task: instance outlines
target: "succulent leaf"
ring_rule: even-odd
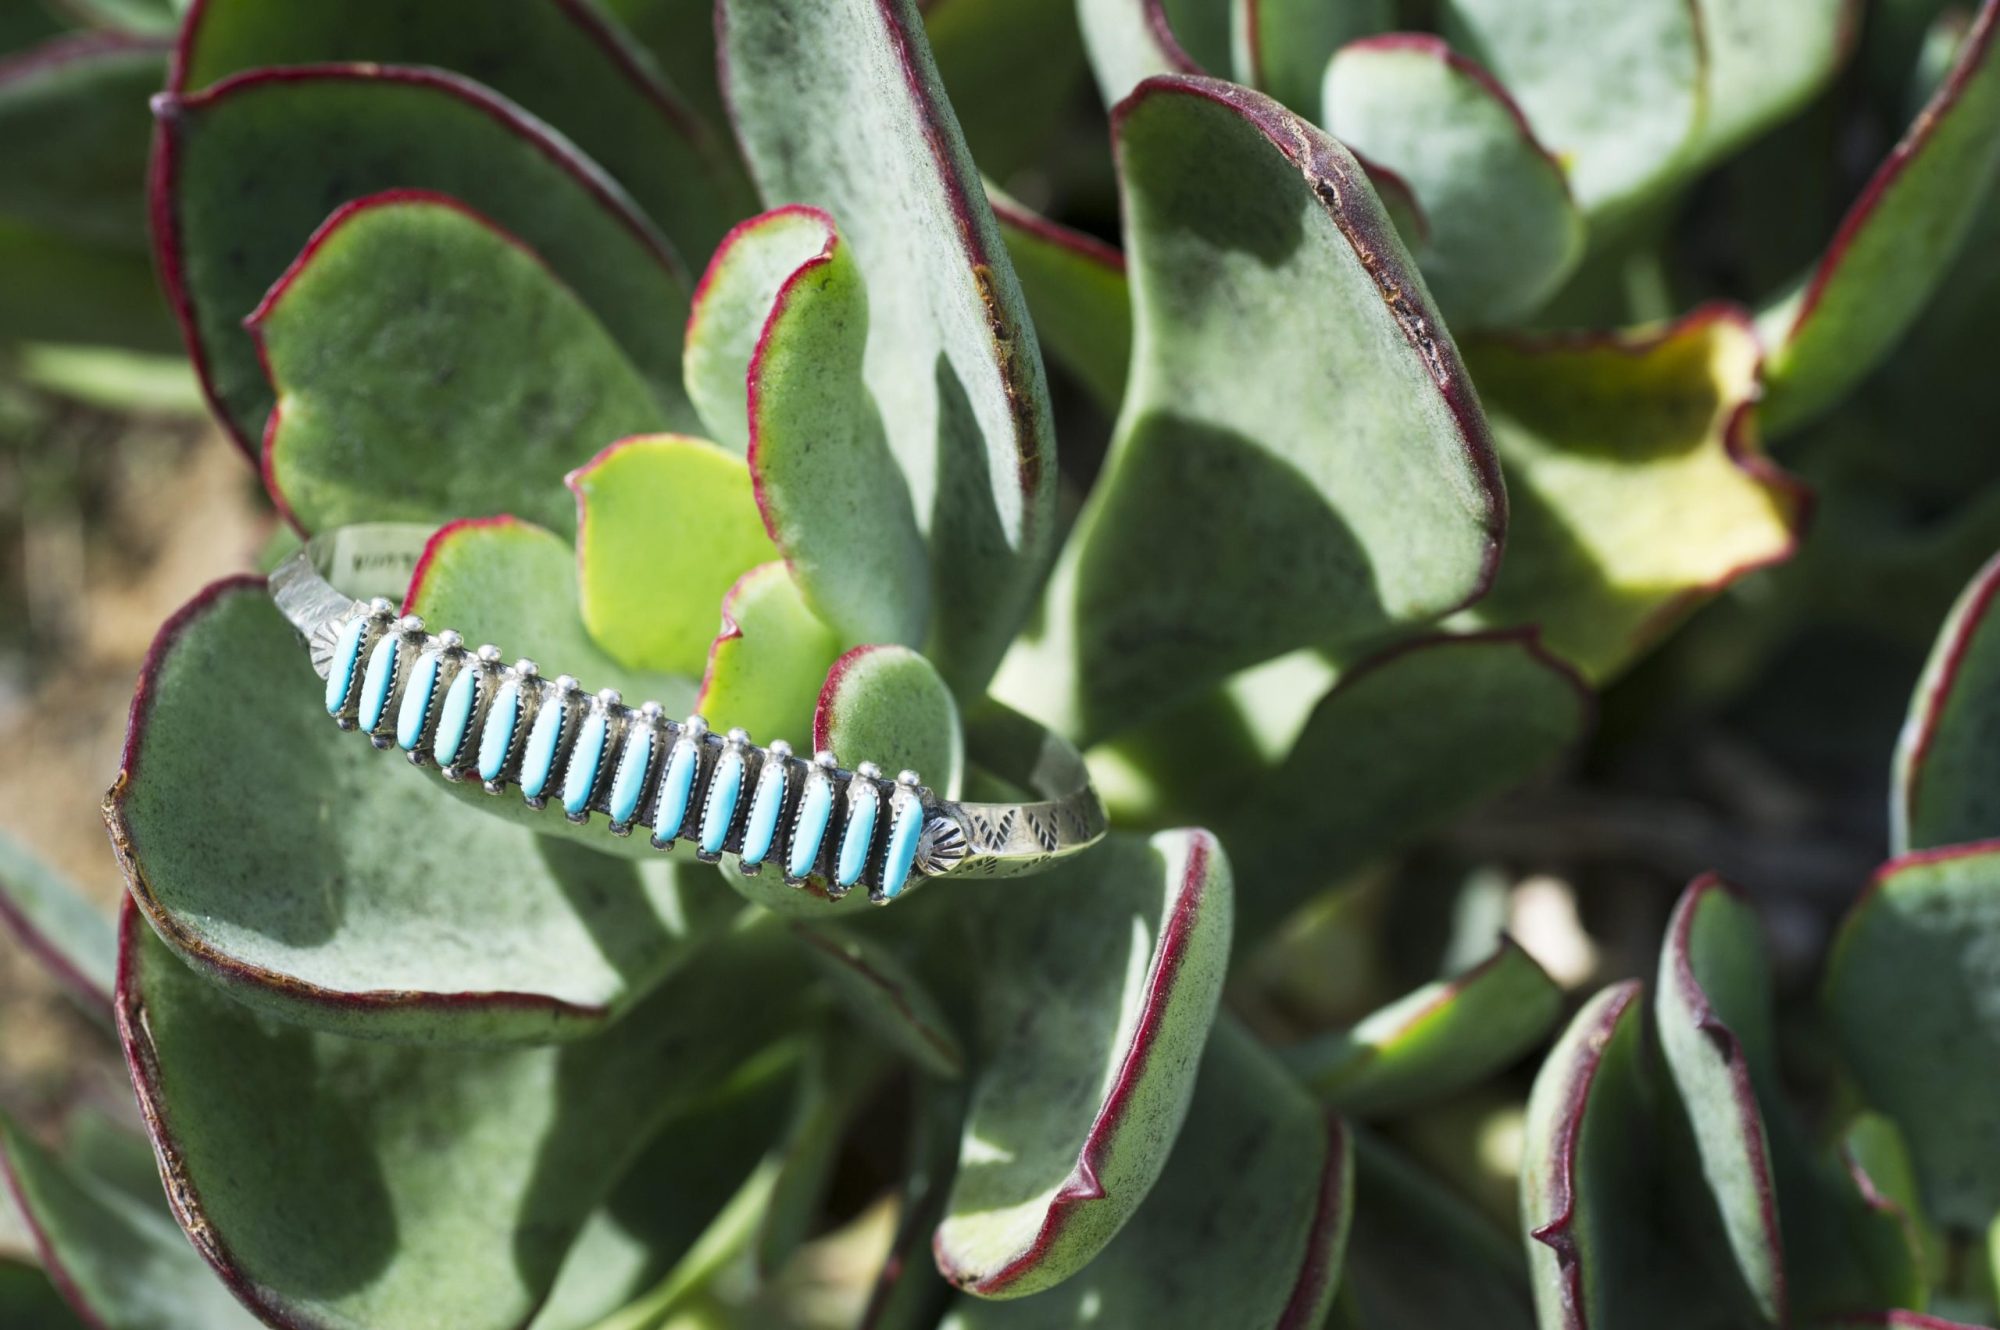
[[[99,345],[146,353],[176,352],[183,345],[173,319],[161,297],[152,262],[142,250],[109,249],[22,225],[0,216],[0,336],[11,339]]]
[[[999,228],[1022,284],[1040,338],[1052,359],[1077,377],[1107,414],[1115,415],[1124,396],[1132,343],[1130,297],[1123,254],[1093,237],[1046,220],[989,186],[988,193]]]
[[[1325,68],[1323,124],[1358,154],[1393,171],[1413,189],[1429,224],[1424,244],[1412,246],[1439,309],[1458,327],[1504,325],[1533,313],[1561,286],[1582,256],[1585,229],[1560,163],[1536,140],[1522,112],[1491,75],[1434,37],[1400,34],[1358,41],[1341,49]]]
[[[865,379],[871,304],[851,249],[824,213],[793,207],[766,216],[818,228],[821,244],[786,275],[767,304],[747,367],[748,459],[763,520],[815,614],[849,641],[884,641],[920,646],[932,617],[931,569],[911,497]],[[756,232],[738,233],[754,244]]]
[[[638,865],[498,822],[462,804],[442,781],[335,729],[318,705],[304,653],[255,578],[213,586],[164,628],[144,673],[120,774],[104,810],[133,898],[178,955],[246,1004],[317,1029],[420,1042],[536,1042],[573,1038],[602,1027],[690,954],[695,940],[725,919],[731,900],[704,870],[672,861]]]
[[[1885,864],[1844,924],[1829,957],[1825,991],[1826,1013],[1847,1066],[1865,1100],[1891,1117],[1906,1131],[1928,1214],[1946,1227],[1983,1232],[2000,1208],[2000,1152],[1987,1096],[1975,1087],[1995,1063],[2000,1036],[1990,996],[2000,977],[1990,940],[2000,928],[2000,847],[1986,842],[1912,853]],[[1909,989],[1910,975],[1924,976],[1920,990]]]
[[[965,765],[965,742],[957,705],[936,668],[922,656],[904,647],[873,645],[854,648],[835,662],[826,675],[813,722],[814,749],[834,752],[844,763],[874,762],[892,780],[901,770],[915,770],[929,787],[948,799],[957,796]]]
[[[1468,617],[1486,624],[1538,623],[1550,647],[1597,681],[1613,676],[1707,598],[1746,573],[1790,557],[1809,509],[1804,487],[1764,458],[1754,433],[1760,345],[1744,318],[1716,305],[1659,329],[1604,336],[1486,339],[1466,348],[1507,473],[1512,511],[1507,554],[1492,592]]]
[[[741,459],[705,440],[669,435],[628,438],[611,445],[567,478],[577,502],[577,562],[582,622],[598,645],[629,669],[698,678],[704,669],[721,601],[742,575],[776,556],[758,512],[751,475]]]
[[[983,919],[967,934],[991,983],[982,985],[975,1079],[956,1178],[934,1246],[939,1269],[955,1284],[982,1297],[1014,1298],[1054,1287],[1091,1264],[1142,1204],[1164,1167],[1185,1115],[1220,994],[1230,943],[1231,875],[1219,845],[1203,832],[1167,832],[1148,839],[1118,834],[1072,863],[979,900]]]
[[[1458,975],[1425,986],[1366,1017],[1349,1031],[1334,1032],[1284,1051],[1288,1067],[1327,1104],[1346,1115],[1375,1116],[1403,1112],[1474,1086],[1536,1045],[1558,1021],[1562,990],[1511,938],[1504,938],[1493,955]]]
[[[356,62],[442,68],[473,78],[554,127],[606,170],[661,227],[685,259],[696,263],[752,205],[748,184],[723,141],[639,55],[630,35],[585,4],[514,0],[361,0],[300,8],[271,6],[259,0],[201,0],[183,24],[172,91],[192,93],[240,73],[267,67]]]
[[[922,979],[891,948],[872,934],[822,923],[793,925],[808,957],[825,980],[831,993],[887,1045],[933,1076],[953,1081],[965,1074],[966,1056],[959,1036]]]
[[[1394,0],[1242,0],[1230,0],[1234,81],[1263,90],[1300,115],[1316,116],[1321,106],[1321,90],[1329,59],[1345,45],[1396,26]],[[1342,133],[1329,122],[1325,122],[1330,132]]]
[[[1826,410],[1890,352],[1920,315],[1971,229],[2000,165],[2000,0],[1983,0],[1977,19],[1960,43],[1950,74],[1869,182],[1841,224],[1824,256],[1799,287],[1760,316],[1760,330],[1773,349],[1768,369],[1769,397],[1763,413],[1774,435],[1795,427]]]
[[[588,307],[516,239],[445,195],[396,190],[347,203],[322,226],[247,322],[276,397],[264,434],[263,466],[270,493],[301,529],[311,531],[367,520],[441,520],[519,507],[525,518],[568,532],[576,511],[550,481],[593,455],[605,440],[657,427],[663,414],[644,379]]]
[[[1506,500],[1472,385],[1359,166],[1345,149],[1262,95],[1208,79],[1153,79],[1119,107],[1117,126],[1137,334],[1133,378],[1110,457],[1059,563],[1036,649],[1011,664],[998,695],[1074,734],[1099,739],[1220,682],[1226,674],[1297,647],[1374,639],[1461,607],[1484,592],[1497,560]]]
[[[1071,95],[1085,71],[1075,0],[928,0],[921,6],[925,29],[943,83],[974,159],[987,175],[1002,179],[1033,165],[1070,106]]]
[[[67,879],[12,838],[0,834],[0,929],[12,934],[20,945],[35,957],[82,1011],[100,1021],[109,1021],[115,979],[117,942],[112,924],[89,903]]]
[[[252,71],[193,94],[165,94],[154,103],[159,125],[153,171],[154,240],[163,283],[183,323],[190,351],[218,414],[247,450],[260,435],[274,399],[242,322],[330,212],[354,198],[392,189],[428,189],[451,195],[529,245],[596,315],[650,384],[668,425],[685,428],[695,423],[680,386],[681,324],[687,301],[684,274],[669,245],[601,170],[512,104],[462,78],[435,70],[349,65]],[[251,210],[234,205],[247,194],[258,200]]]
[[[1096,1260],[1057,1288],[1009,1301],[962,1300],[944,1322],[944,1330],[1070,1329],[1098,1325],[1170,1327],[1270,1326],[1288,1330],[1322,1325],[1340,1279],[1353,1211],[1353,1149],[1350,1131],[1338,1118],[1327,1118],[1246,1031],[1224,1018],[1207,1045],[1188,1115],[1172,1154],[1145,1204]]]
[[[767,204],[810,203],[836,216],[870,296],[863,376],[910,489],[919,527],[929,540],[933,592],[928,653],[962,694],[982,687],[1030,607],[1054,534],[1054,440],[1040,356],[1018,285],[950,106],[945,102],[913,0],[724,0],[717,12],[728,94],[741,145]]]
[[[713,0],[600,0],[600,7],[620,22],[662,72],[677,96],[689,105],[705,126],[722,126],[728,121],[718,81]]]
[[[1962,594],[1945,623],[1914,694],[1895,754],[1891,808],[1891,848],[1898,854],[2000,837],[2000,712],[1994,709],[2000,692],[2000,636],[1992,610],[1996,592],[2000,592],[2000,558],[1988,563]]]
[[[1196,74],[1204,72],[1179,44],[1164,8],[1164,0],[1078,0],[1079,20],[1087,55],[1105,107],[1116,107],[1145,79],[1165,74]]]
[[[633,1014],[598,1037],[561,1049],[410,1048],[314,1033],[257,1016],[178,961],[128,909],[124,926],[119,999],[121,1037],[178,1220],[233,1290],[267,1321],[346,1327],[448,1321],[467,1330],[504,1330],[525,1323],[547,1293],[582,1226],[619,1180],[626,1161],[659,1124],[688,1109],[782,1032],[796,996],[789,949],[770,927],[748,929],[701,953]]]
[[[65,1301],[48,1275],[38,1266],[18,1252],[0,1252],[0,1315],[8,1325],[32,1326],[39,1330],[97,1330],[81,1319]]]
[[[166,1330],[196,1324],[215,1330],[242,1330],[259,1324],[212,1274],[175,1225],[142,1139],[120,1140],[128,1163],[144,1169],[153,1186],[145,1197],[94,1171],[82,1160],[58,1157],[12,1122],[0,1118],[0,1178],[30,1229],[53,1282],[86,1324],[134,1330]],[[61,1323],[9,1319],[6,1324],[32,1330]],[[0,1314],[9,1309],[4,1296],[0,1296]]]
[[[812,613],[786,565],[780,560],[754,567],[742,575],[721,601],[722,628],[712,643],[694,710],[729,727],[742,727],[760,743],[780,738],[799,746],[807,741],[826,674],[841,653],[840,637]]]
[[[0,216],[15,224],[114,252],[142,253],[147,239],[144,194],[147,129],[146,99],[161,86],[167,70],[167,48],[158,41],[105,33],[67,36],[0,61]]]

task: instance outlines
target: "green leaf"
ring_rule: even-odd
[[[841,653],[840,637],[813,615],[784,562],[763,564],[744,573],[721,601],[722,629],[712,643],[694,710],[725,728],[741,727],[763,744],[781,738],[802,747],[810,733],[825,675]]]
[[[1341,1112],[1365,1117],[1400,1113],[1474,1086],[1515,1060],[1546,1036],[1561,1012],[1562,990],[1511,938],[1504,937],[1494,955],[1456,976],[1429,984],[1365,1018],[1351,1030],[1332,1033],[1284,1051],[1288,1067],[1326,1103]]]
[[[911,498],[866,380],[871,304],[853,253],[825,214],[794,208],[770,216],[791,219],[803,214],[821,227],[821,248],[798,264],[775,291],[747,367],[748,459],[764,521],[816,615],[851,641],[887,641],[920,646],[932,617],[931,571]]]
[[[63,235],[26,227],[0,217],[0,339],[96,344],[152,353],[183,351],[180,336],[161,296],[152,263],[145,253],[78,242]]]
[[[147,102],[166,77],[167,49],[161,42],[103,33],[65,37],[0,62],[0,216],[14,224],[60,235],[71,242],[143,254],[147,237],[144,199],[149,122]]]
[[[121,770],[104,810],[133,896],[174,951],[244,1002],[312,1027],[374,1037],[459,1043],[564,1040],[600,1028],[656,984],[734,907],[709,874],[668,861],[641,866],[499,823],[463,805],[442,780],[339,730],[327,718],[304,649],[254,578],[217,583],[166,624],[144,670]]]
[[[1769,395],[1762,414],[1774,435],[1801,425],[1832,405],[1891,352],[1921,314],[1972,227],[2000,165],[2000,0],[1984,0],[1977,21],[1961,43],[1951,73],[1880,167],[1844,219],[1823,258],[1797,289],[1760,315],[1760,331],[1773,349],[1767,371]]]
[[[151,1177],[151,1195],[142,1198],[77,1161],[57,1157],[11,1122],[0,1120],[0,1175],[33,1232],[54,1281],[92,1325],[129,1330],[180,1330],[197,1325],[207,1330],[236,1330],[261,1324],[242,1307],[176,1227],[156,1177]],[[128,1143],[146,1165],[152,1164],[142,1141]],[[35,1330],[44,1322],[8,1320],[7,1325]]]
[[[1110,109],[1125,99],[1142,81],[1160,74],[1201,74],[1203,70],[1181,46],[1167,16],[1164,0],[1078,0],[1078,14],[1085,50],[1105,106]]]
[[[1337,1119],[1328,1119],[1246,1032],[1225,1018],[1208,1044],[1184,1127],[1148,1202],[1094,1262],[1056,1289],[1005,1303],[963,1300],[944,1323],[945,1330],[1010,1330],[1021,1327],[1075,1330],[1097,1326],[1176,1328],[1235,1326],[1320,1326],[1339,1282],[1353,1208],[1353,1153],[1349,1130]]]
[[[558,531],[570,530],[576,511],[553,481],[614,438],[656,427],[663,417],[647,385],[593,313],[520,242],[448,197],[404,189],[345,204],[325,223],[247,323],[277,396],[265,432],[263,464],[269,488],[297,525],[308,531],[371,520],[443,520],[510,509]]]
[[[1325,65],[1324,124],[1358,154],[1393,171],[1413,188],[1429,224],[1424,244],[1414,247],[1427,285],[1445,316],[1457,326],[1509,324],[1536,311],[1557,291],[1582,257],[1585,227],[1559,163],[1537,140],[1520,110],[1490,74],[1434,37],[1397,34],[1352,43]]]
[[[1207,79],[1152,80],[1119,108],[1117,128],[1137,334],[1133,378],[1109,457],[1058,566],[1037,648],[1012,660],[998,694],[1075,736],[1098,739],[1217,684],[1229,673],[1299,647],[1372,639],[1458,608],[1483,592],[1497,561],[1506,501],[1473,387],[1358,164],[1335,142],[1261,95]]]
[[[1858,15],[1851,0],[1695,0],[1701,29],[1704,97],[1699,130],[1689,171],[1722,157],[1762,131],[1794,114],[1829,82],[1851,46]]]
[[[65,1302],[48,1276],[35,1264],[11,1252],[0,1254],[0,1316],[8,1325],[28,1327],[32,1330],[95,1330],[78,1317]]]
[[[1085,234],[1048,221],[989,186],[989,200],[1030,307],[1039,337],[1054,361],[1074,374],[1105,412],[1115,415],[1123,398],[1131,354],[1132,318],[1124,257],[1116,249]]]
[[[873,935],[824,924],[793,925],[808,955],[834,996],[886,1044],[932,1075],[953,1081],[965,1074],[966,1058],[960,1039],[936,998],[896,952]]]
[[[567,478],[578,509],[577,560],[583,623],[597,643],[627,668],[693,677],[702,673],[724,596],[743,573],[770,560],[776,553],[760,518],[749,471],[738,457],[704,440],[675,436],[629,438],[610,446]]]
[[[1885,864],[1844,924],[1829,955],[1824,1000],[1835,1038],[1864,1100],[1893,1118],[1907,1135],[1929,1215],[1948,1227],[1982,1232],[2000,1210],[2000,1126],[1986,1107],[2000,1091],[2000,1025],[1993,997],[2000,975],[1991,941],[2000,926],[2000,852],[1991,842],[1913,853]]]
[[[939,1269],[955,1284],[982,1297],[1017,1297],[1055,1286],[1090,1264],[1136,1212],[1159,1177],[1181,1127],[1221,991],[1231,933],[1231,873],[1219,845],[1205,832],[1178,831],[1147,839],[1117,834],[1085,856],[978,900],[982,917],[966,931],[983,976],[977,1067],[956,1180],[934,1244]]]
[[[1037,164],[1060,134],[1085,66],[1074,0],[930,0],[922,6],[923,21],[942,83],[961,125],[972,156],[987,175],[1003,179]]]
[[[183,965],[128,910],[120,985],[120,1026],[139,1099],[182,1226],[237,1293],[269,1322],[345,1327],[449,1323],[464,1330],[505,1330],[525,1323],[549,1290],[580,1229],[618,1182],[627,1161],[660,1124],[697,1105],[784,1028],[799,997],[788,970],[794,954],[772,927],[750,928],[704,950],[631,1015],[599,1036],[558,1049],[408,1048],[318,1033],[261,1018]]]
[[[1611,6],[1592,0],[1551,0],[1533,5],[1510,0],[1444,0],[1443,29],[1452,46],[1487,66],[1519,101],[1539,138],[1566,164],[1579,202],[1587,213],[1631,212],[1672,181],[1675,168],[1694,143],[1702,115],[1703,75],[1702,5],[1688,0],[1634,0]]]
[[[857,646],[838,659],[828,672],[820,695],[813,728],[815,750],[834,752],[846,765],[872,760],[892,779],[901,770],[914,770],[945,799],[957,797],[965,765],[965,742],[956,702],[937,670],[922,656],[901,646]]]
[[[895,1232],[858,1324],[859,1330],[935,1330],[954,1293],[938,1274],[931,1254],[932,1234],[943,1212],[959,1150],[964,1104],[963,1086],[919,1078],[912,1086],[912,1126]]]
[[[1712,305],[1663,328],[1617,334],[1480,341],[1467,352],[1505,466],[1512,509],[1507,555],[1492,593],[1468,616],[1480,624],[1539,624],[1549,646],[1596,682],[1614,676],[1708,598],[1748,572],[1782,561],[1796,549],[1810,499],[1801,484],[1766,460],[1757,441],[1753,408],[1759,391],[1757,338],[1739,313]]]
[[[749,369],[773,307],[782,289],[809,260],[826,257],[837,242],[832,220],[816,209],[793,205],[753,217],[733,228],[715,251],[694,294],[683,357],[684,384],[712,439],[739,454],[747,452],[750,436],[747,386]]]
[[[1524,1262],[1519,1248],[1463,1200],[1366,1132],[1356,1134],[1354,1223],[1342,1279],[1342,1296],[1353,1304],[1356,1325],[1367,1330],[1438,1330],[1442,1327],[1479,1326],[1484,1330],[1531,1330],[1535,1324]]]
[[[888,1062],[877,1045],[835,1029],[823,1032],[807,1049],[790,1121],[773,1134],[770,1162],[774,1175],[769,1201],[759,1221],[751,1250],[752,1263],[760,1276],[767,1279],[777,1274],[810,1236],[825,1207],[843,1144],[872,1095],[880,1088]]]
[[[116,937],[111,923],[68,880],[11,837],[0,835],[0,922],[88,1016],[109,1023],[116,966]]]
[[[619,20],[656,64],[678,96],[692,108],[706,126],[726,124],[726,111],[719,88],[713,0],[601,0],[600,7]]]
[[[1896,854],[2000,837],[2000,792],[1995,789],[2000,769],[2000,635],[1995,632],[1991,609],[2000,586],[2000,558],[1988,563],[1963,592],[1944,624],[1913,696],[1895,753],[1891,807],[1891,848]]]
[[[685,259],[699,263],[732,224],[754,208],[748,184],[725,144],[641,57],[631,36],[586,5],[535,0],[358,0],[294,9],[257,0],[205,0],[182,34],[175,92],[193,92],[239,73],[272,66],[355,62],[443,68],[474,79],[553,126],[613,177],[668,235]]]
[[[1300,115],[1315,116],[1320,110],[1322,82],[1333,54],[1352,41],[1389,30],[1397,24],[1394,0],[1231,0],[1234,80],[1266,92]],[[1341,132],[1328,122],[1327,129]]]
[[[1588,688],[1528,634],[1426,638],[1382,653],[1347,670],[1312,710],[1294,744],[1270,770],[1240,784],[1231,804],[1214,811],[1217,829],[1238,868],[1238,931],[1246,941],[1261,937],[1318,887],[1341,878],[1540,771],[1581,740],[1594,715]],[[1340,799],[1328,801],[1324,782],[1328,772],[1367,773],[1343,785]]]
[[[669,246],[601,170],[508,101],[443,71],[359,66],[253,71],[198,93],[161,96],[154,178],[157,258],[170,301],[182,313],[190,345],[219,414],[246,449],[261,433],[273,399],[243,321],[329,213],[347,201],[385,190],[415,188],[449,193],[526,243],[594,312],[649,383],[670,427],[691,427],[694,418],[680,387],[681,327],[686,298],[683,274]]]
[[[871,298],[863,375],[910,488],[919,526],[929,539],[933,585],[929,653],[957,690],[970,696],[983,686],[1029,609],[1054,537],[1055,442],[1040,356],[1020,291],[949,104],[945,103],[913,0],[724,0],[717,11],[730,103],[740,142],[767,204],[809,203],[836,216]]]

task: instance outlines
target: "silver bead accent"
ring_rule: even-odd
[[[921,834],[913,870],[925,876],[936,876],[948,871],[966,858],[969,848],[964,830],[956,820],[940,815],[933,815],[926,823]]]

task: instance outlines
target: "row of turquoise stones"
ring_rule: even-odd
[[[397,620],[389,603],[380,600],[345,624],[336,637],[325,689],[328,714],[369,734],[380,748],[389,746],[388,713],[402,665],[414,653],[393,725],[393,742],[421,762],[430,732],[429,754],[448,778],[460,779],[469,763],[490,792],[499,793],[531,696],[540,698],[515,777],[527,802],[540,809],[554,792],[571,821],[585,822],[600,793],[614,833],[627,835],[640,809],[662,738],[673,738],[652,806],[653,845],[663,849],[675,844],[688,818],[708,727],[698,715],[675,727],[652,702],[634,711],[621,707],[616,692],[607,689],[583,707],[558,790],[551,791],[579,687],[568,675],[547,686],[529,661],[503,671],[495,647],[467,654],[461,636],[448,630],[429,640],[414,615]],[[733,729],[715,758],[695,835],[697,857],[711,862],[723,853],[736,819],[753,750],[745,733]],[[791,782],[792,749],[780,740],[764,751],[737,853],[743,871],[755,875],[772,853]],[[783,866],[786,881],[802,885],[816,869],[832,818],[837,767],[830,754],[819,754],[808,768]],[[863,762],[847,784],[847,814],[829,879],[831,896],[843,895],[865,876],[880,814],[880,771]],[[917,774],[903,771],[893,787],[889,833],[873,898],[884,903],[902,893],[912,875],[926,814]],[[602,789],[615,714],[627,719],[625,739],[607,790]],[[483,689],[498,681],[474,746],[473,722]],[[438,690],[448,664],[457,668],[438,706]]]

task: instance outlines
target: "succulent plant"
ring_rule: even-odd
[[[1656,975],[1607,986],[1565,1021],[1565,986],[1498,926],[1483,870],[1538,866],[1447,834],[1499,797],[1582,758],[1605,690],[1612,729],[1789,686],[1826,631],[1921,643],[2000,536],[1987,386],[2000,293],[2000,0],[929,0],[194,0],[72,0],[82,37],[21,18],[0,75],[0,337],[187,353],[209,402],[296,537],[372,520],[432,527],[402,609],[709,723],[918,771],[941,793],[1005,798],[1050,733],[1084,747],[1116,828],[1099,848],[1032,879],[934,884],[889,908],[610,837],[375,754],[329,725],[298,641],[251,574],[210,586],[159,630],[103,812],[130,891],[114,925],[33,860],[7,850],[0,911],[123,1048],[146,1133],[84,1119],[59,1148],[0,1126],[0,1164],[48,1275],[0,1261],[0,1321],[126,1327],[987,1327],[1932,1326],[1995,1316],[2000,819],[1992,565],[1952,610],[1896,753],[1890,859],[1833,939],[1818,1000],[1779,1007],[1752,896],[1703,875],[1666,921]],[[1440,1158],[1473,1153],[1466,1103],[1518,1123],[1518,1232],[1507,1233]],[[799,1287],[799,1252],[831,1227],[862,1232],[846,1299]],[[1434,935],[1409,964],[1363,905],[1386,892]],[[1110,133],[1076,129],[1094,80]]]

